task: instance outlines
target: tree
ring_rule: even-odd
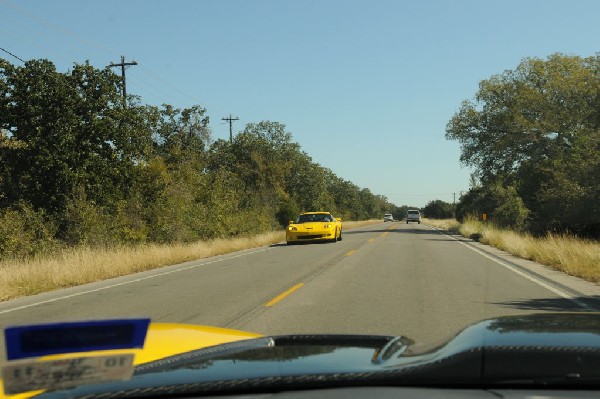
[[[453,205],[449,203],[445,202],[441,200],[433,200],[428,203],[423,209],[424,216],[428,218],[437,219],[445,219],[453,217],[454,209]]]
[[[480,175],[488,178],[494,176],[505,176],[517,171],[525,162],[542,163],[568,150],[574,136],[589,131],[589,121],[598,116],[596,101],[600,82],[590,67],[591,60],[555,54],[546,61],[534,58],[525,58],[515,71],[508,71],[481,82],[474,102],[465,101],[448,124],[446,138],[461,142],[461,161],[470,166],[476,167]]]
[[[324,210],[334,212],[335,205],[333,196],[328,187],[326,177],[326,170],[321,166],[313,161],[308,155],[303,152],[298,152],[291,158],[292,168],[288,178],[286,180],[286,190],[289,195],[291,200],[296,204],[298,209],[302,211],[311,211]]]
[[[525,225],[529,212],[518,195],[514,187],[504,187],[499,183],[480,187],[473,187],[464,195],[460,199],[456,209],[456,218],[461,221],[470,216],[480,219],[484,213],[488,216],[488,220],[502,227],[507,227],[517,229],[522,229]]]
[[[551,228],[568,229],[580,224],[591,225],[600,224],[600,210],[592,204],[598,199],[598,170],[600,166],[599,136],[600,132],[600,55],[586,58],[554,54],[545,59],[525,58],[514,71],[506,71],[481,82],[474,101],[465,101],[459,110],[448,123],[446,137],[461,144],[461,160],[464,164],[475,167],[477,174],[484,186],[499,185],[507,189],[514,188],[517,196],[531,212],[531,228],[542,231]]]
[[[162,109],[150,108],[151,117],[149,119],[154,122],[154,131],[152,135],[155,153],[163,158],[170,165],[175,165],[184,162],[196,163],[196,167],[201,168],[200,163],[206,162],[204,155],[209,147],[211,133],[208,127],[209,119],[206,115],[206,110],[199,105],[195,105],[189,108],[179,109],[164,103]]]
[[[223,140],[211,141],[206,110],[198,105],[181,109],[165,104],[159,107],[140,104],[140,98],[129,94],[126,108],[122,106],[121,79],[108,69],[99,70],[87,64],[75,64],[70,72],[60,73],[49,60],[31,60],[19,68],[0,58],[0,219],[6,222],[0,234],[0,256],[31,256],[58,246],[134,244],[148,242],[186,242],[203,239],[261,232],[284,225],[301,211],[328,210],[339,216],[355,219],[371,217],[393,207],[386,199],[343,179],[316,163],[295,143],[283,124],[269,121],[248,124],[231,142]]]
[[[16,67],[0,59],[0,129],[6,132],[4,140],[13,145],[3,145],[5,168],[10,171],[10,178],[3,181],[11,189],[5,199],[8,204],[23,200],[32,204],[35,209],[45,209],[51,214],[58,214],[66,209],[67,203],[77,190],[83,189],[86,195],[98,204],[112,203],[127,196],[136,162],[142,159],[149,142],[149,133],[135,106],[126,110],[116,105],[121,103],[119,89],[120,79],[107,69],[99,70],[87,64],[76,64],[69,73],[59,73],[51,62],[46,60],[27,61],[23,67]]]

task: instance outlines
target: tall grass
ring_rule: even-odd
[[[73,286],[120,276],[196,259],[214,256],[239,250],[268,245],[285,240],[283,231],[275,231],[254,236],[229,239],[219,239],[186,244],[149,244],[137,246],[125,246],[113,248],[95,248],[83,247],[64,249],[50,256],[42,256],[26,260],[13,260],[0,263],[0,300],[4,301],[21,296],[30,295],[59,288]]]
[[[477,238],[481,242],[495,247],[517,256],[543,264],[571,275],[576,276],[595,283],[600,283],[600,245],[597,241],[587,240],[567,235],[548,234],[544,237],[535,237],[528,234],[499,228],[491,224],[487,224],[470,218],[460,225],[459,231],[464,237]]]
[[[441,229],[450,231],[454,232],[458,232],[458,229],[460,225],[459,222],[454,219],[436,219],[422,218],[422,223],[430,225]]]
[[[516,256],[536,262],[595,283],[600,283],[600,242],[582,239],[575,236],[548,234],[544,237],[535,237],[529,234],[500,228],[492,224],[473,219],[467,219],[462,224],[453,219],[437,220],[424,218],[423,223],[460,234],[465,237],[473,239],[500,249]]]
[[[272,244],[285,241],[285,232],[281,230],[246,237],[217,239],[186,244],[147,244],[136,246],[125,246],[106,248],[79,247],[57,250],[54,254],[34,257],[24,260],[8,260],[0,262],[0,302],[15,298],[116,277],[179,263]],[[380,220],[342,222],[345,230],[381,222]]]

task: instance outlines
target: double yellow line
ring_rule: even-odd
[[[265,307],[271,307],[273,306],[297,290],[304,286],[304,283],[298,283],[270,300],[262,305]],[[354,255],[358,249],[352,249],[344,255],[348,257]],[[379,236],[383,237],[388,234],[388,232],[384,232]],[[371,243],[374,239],[372,238],[367,241]],[[387,229],[389,230],[391,228],[391,227]]]

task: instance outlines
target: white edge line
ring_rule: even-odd
[[[587,310],[592,311],[597,311],[596,309],[582,302],[570,295],[528,274],[519,270],[513,266],[494,257],[462,241],[435,228],[428,226],[429,228],[456,241],[471,250],[504,267],[517,274],[531,281],[570,301]]]
[[[50,299],[0,311],[0,314],[4,314],[19,310],[20,310],[58,301],[109,289],[116,287],[130,284],[166,275],[180,272],[195,268],[212,264],[245,256],[265,251],[270,248],[264,248],[259,250],[211,261],[199,264],[192,265],[160,273],[123,282],[113,284],[94,289]]]

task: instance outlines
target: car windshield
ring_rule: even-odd
[[[329,222],[333,221],[333,217],[331,215],[327,214],[302,214],[297,218],[296,223],[301,224],[301,223],[314,222]]]
[[[309,356],[289,342],[280,350],[264,337],[332,335],[335,342],[351,337],[386,336],[385,345],[362,345],[357,352],[371,351],[365,363],[382,367],[401,346],[403,356],[423,356],[456,336],[467,341],[478,335],[468,328],[484,320],[541,314],[549,317],[529,319],[543,330],[560,314],[596,314],[600,305],[600,0],[481,0],[286,0],[0,0],[0,332],[0,370],[14,387],[28,387],[24,375],[53,376],[39,368],[14,370],[11,365],[48,360],[45,346],[80,340],[59,328],[21,343],[18,328],[48,323],[135,320],[150,320],[148,340],[135,341],[138,324],[116,330],[94,325],[86,332],[125,340],[138,364],[173,354],[260,336],[261,350],[244,358],[248,378],[280,368],[260,362],[274,353],[294,371],[333,375],[331,359],[339,352],[327,340]],[[527,322],[501,319],[481,328],[497,339],[511,341]],[[231,346],[226,360],[206,361],[193,370],[220,369],[224,381],[236,360]],[[101,361],[94,366],[80,363],[97,374],[162,383],[161,379],[114,373]],[[586,381],[587,374],[550,363],[559,379]],[[309,359],[320,359],[314,369],[294,366]],[[124,358],[109,358],[108,365],[124,365]],[[577,324],[562,322],[561,326],[596,325],[581,319]],[[564,366],[600,363],[568,360]]]

